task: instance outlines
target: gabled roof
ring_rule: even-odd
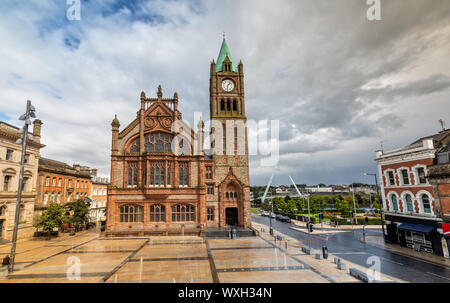
[[[216,66],[216,72],[218,72],[222,71],[222,66],[225,60],[227,56],[231,62],[233,72],[238,72],[238,69],[236,65],[235,65],[231,55],[231,53],[226,42],[225,38],[224,37],[222,44],[217,61]]]
[[[446,136],[450,135],[450,130],[444,130],[436,134],[424,137],[417,140],[410,145],[413,145],[419,143],[420,143],[424,140],[428,139],[432,139],[434,141],[440,141],[446,137]]]

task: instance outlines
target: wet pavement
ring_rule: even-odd
[[[321,249],[324,244],[327,245],[329,253],[336,255],[343,259],[365,267],[370,267],[367,263],[372,255],[380,257],[380,271],[384,274],[409,282],[429,282],[450,283],[450,268],[437,265],[406,256],[397,254],[373,245],[362,243],[359,239],[363,237],[362,229],[354,229],[356,230],[326,235],[317,235],[311,234],[311,247],[315,249]],[[308,244],[308,234],[290,229],[291,224],[281,222],[272,219],[273,228],[276,234],[281,233],[289,236],[305,244]],[[269,218],[258,215],[252,214],[252,221],[263,224],[269,229]],[[366,236],[381,235],[381,231],[371,230],[366,230]],[[315,229],[320,229],[320,225],[316,225]]]

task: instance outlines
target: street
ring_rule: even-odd
[[[380,259],[381,267],[380,271],[385,274],[404,280],[417,283],[450,283],[450,269],[403,255],[396,254],[373,245],[362,243],[359,239],[363,236],[362,229],[356,230],[351,231],[334,234],[330,234],[327,241],[325,235],[317,235],[311,234],[311,247],[315,249],[321,249],[323,244],[327,244],[329,252],[338,256],[344,260],[350,261],[362,266],[370,267],[366,260],[371,256],[378,256]],[[291,224],[278,221],[273,218],[272,222],[275,233],[278,232],[292,237],[300,241],[304,244],[307,244],[308,234],[290,229]],[[270,219],[257,214],[252,214],[252,221],[266,225],[269,229]],[[366,230],[366,236],[373,235],[381,235],[381,231]],[[320,230],[320,225],[316,224],[315,228]]]

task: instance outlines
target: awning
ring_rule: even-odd
[[[432,231],[437,228],[434,226],[426,225],[407,223],[402,223],[398,228],[400,229],[414,231],[425,233],[428,233]]]

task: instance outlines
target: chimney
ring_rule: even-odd
[[[39,142],[40,144],[41,131],[42,121],[38,119],[37,119],[33,121],[33,134],[35,141]]]
[[[99,169],[92,169],[91,172],[91,176],[95,176],[96,178],[98,170]]]

